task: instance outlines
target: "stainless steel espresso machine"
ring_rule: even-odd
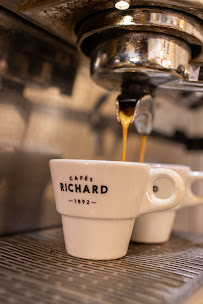
[[[145,303],[202,303],[203,295],[203,207],[187,208],[178,212],[174,227],[175,231],[170,241],[160,245],[131,244],[127,257],[117,261],[84,261],[68,256],[65,251],[59,217],[56,211],[48,164],[51,158],[65,158],[121,160],[122,132],[118,115],[121,108],[129,105],[134,108],[134,121],[129,130],[127,161],[138,161],[141,134],[148,134],[145,161],[189,165],[194,170],[203,170],[203,0],[126,0],[122,1],[76,0],[0,0],[0,178],[0,272],[3,279],[0,285],[0,302],[5,303]],[[202,194],[202,184],[194,184],[194,193]]]

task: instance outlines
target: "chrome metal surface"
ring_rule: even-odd
[[[136,8],[125,11],[104,11],[93,15],[78,24],[76,32],[79,38],[79,47],[86,55],[91,57],[91,75],[93,80],[98,84],[108,90],[121,90],[126,82],[136,83],[147,82],[151,85],[157,86],[168,83],[173,82],[173,86],[177,85],[175,81],[182,77],[185,80],[198,80],[198,77],[201,63],[199,62],[190,66],[189,63],[197,57],[201,52],[203,45],[203,27],[201,21],[190,16],[173,10],[156,8],[145,8]],[[188,87],[192,88],[191,82]]]
[[[97,37],[98,35],[110,30],[117,29],[126,30],[136,32],[145,32],[165,34],[175,37],[180,38],[194,47],[193,57],[196,57],[201,51],[203,44],[203,26],[199,20],[190,16],[174,10],[155,8],[136,8],[125,11],[103,11],[88,17],[77,26],[77,34],[79,38],[79,46],[86,55],[90,56],[92,50],[91,46],[95,40],[101,40],[103,37]],[[200,46],[198,50],[197,52],[197,46]]]
[[[190,68],[188,80],[191,81],[198,81],[200,76],[200,66],[198,65],[193,65],[195,64],[191,65],[190,64]]]
[[[153,125],[154,112],[153,109],[153,100],[152,96],[148,95],[147,95],[142,98],[141,99],[138,107],[136,112],[137,112],[134,122],[136,129],[139,134],[143,134],[147,135],[151,133]]]
[[[203,284],[203,239],[189,235],[179,234],[173,235],[170,241],[161,245],[151,245],[131,244],[127,254],[124,258],[112,261],[89,261],[72,257],[66,253],[61,229],[51,229],[42,231],[1,238],[0,243],[0,272],[1,276],[0,295],[0,301],[6,304],[10,303],[17,304],[23,303],[30,304],[38,303],[42,304],[85,303],[96,303],[100,304],[107,303],[166,304],[182,303],[196,292]]]
[[[60,216],[56,213],[49,170],[49,159],[61,157],[61,150],[57,148],[57,139],[54,140],[55,146],[51,148],[48,138],[51,130],[55,128],[47,123],[47,117],[51,118],[50,112],[59,112],[50,105],[47,96],[47,106],[43,104],[40,93],[37,101],[32,101],[23,94],[28,87],[32,87],[33,91],[54,90],[66,96],[71,96],[78,62],[77,52],[73,46],[66,44],[60,40],[1,7],[0,8],[0,235],[48,227],[60,223]]]
[[[36,24],[64,40],[76,45],[76,37],[74,33],[74,29],[77,22],[90,15],[101,10],[114,9],[114,1],[104,0],[103,1],[97,0],[86,1],[76,0],[53,0],[49,1],[45,0],[14,0],[10,1],[6,0],[0,0],[0,4]],[[197,16],[203,20],[203,5],[202,0],[131,0],[132,5],[137,7],[142,6],[146,6],[150,8],[155,6],[159,7],[176,9],[194,16]]]
[[[25,21],[2,8],[0,8],[0,65],[1,85],[4,86],[4,80],[6,80],[23,85],[35,85],[47,87],[51,86],[56,87],[65,94],[71,95],[72,89],[77,67],[78,57],[74,47],[65,43]]]
[[[17,148],[6,152],[5,146],[0,148],[0,166],[1,174],[0,185],[1,189],[0,194],[0,235],[11,233],[45,227],[60,223],[60,217],[54,214],[55,209],[54,200],[45,198],[45,193],[47,188],[51,182],[49,168],[49,160],[55,158],[59,158],[59,156],[51,152],[41,150],[36,148],[28,149]],[[44,209],[46,205],[50,205],[47,209],[47,214],[44,214]]]
[[[179,80],[181,81],[176,81],[165,84],[162,84],[160,87],[167,90],[178,90],[182,91],[197,92],[203,92],[203,81],[195,81]]]
[[[131,9],[138,12],[131,21],[130,18],[125,18],[123,26],[130,28],[134,21],[134,27],[139,28],[142,24],[141,20],[144,19],[146,24],[145,29],[150,26],[156,28],[157,31],[164,31],[168,34],[169,31],[176,35],[181,36],[182,39],[192,44],[192,57],[196,57],[200,51],[200,46],[196,46],[202,42],[202,31],[203,5],[201,0],[169,0],[161,1],[157,0],[153,1],[143,0],[135,0],[131,2],[134,7]],[[94,18],[94,14],[103,11],[101,15],[106,13],[114,15],[116,9],[112,10],[115,2],[105,0],[101,2],[97,0],[83,2],[75,0],[62,1],[52,0],[51,2],[35,0],[25,0],[27,1],[15,0],[12,3],[4,0],[0,0],[2,5],[36,24],[64,40],[74,44],[76,43],[76,38],[74,32],[75,25],[86,17],[90,18]],[[202,59],[201,53],[197,60],[201,65]],[[145,11],[139,7],[146,7]],[[98,17],[95,24],[99,23]],[[166,12],[168,13],[167,18],[166,17]]]
[[[148,83],[155,86],[175,80],[181,77],[176,71],[181,65],[187,72],[190,58],[190,49],[186,43],[175,38],[169,36],[157,34],[145,33],[123,32],[115,35],[111,34],[103,37],[104,38],[93,51],[91,55],[91,75],[93,80],[98,84],[108,90],[120,90],[126,81],[134,83]]]

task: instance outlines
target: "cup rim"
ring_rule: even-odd
[[[117,161],[99,160],[94,160],[76,159],[52,159],[48,162],[51,164],[52,163],[64,163],[62,162],[71,163],[89,164],[95,165],[93,164],[102,165],[107,164],[111,166],[131,167],[133,166],[145,167],[152,167],[151,164],[145,163],[121,161]]]
[[[173,170],[173,168],[176,169],[181,169],[190,170],[191,172],[191,168],[189,166],[183,165],[173,164],[157,163],[148,163],[150,166],[155,167],[161,168],[165,168]]]

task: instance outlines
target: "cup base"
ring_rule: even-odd
[[[67,252],[71,255],[79,258],[95,260],[106,260],[117,259],[122,257],[126,255],[135,219],[98,219],[75,217],[64,215],[62,215],[62,219],[64,236],[65,243]]]
[[[170,237],[175,216],[176,212],[174,211],[161,211],[138,216],[140,217],[136,218],[131,238],[131,241],[140,243],[155,244],[164,243],[168,241]]]

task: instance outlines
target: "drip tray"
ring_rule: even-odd
[[[203,237],[196,237],[186,234],[173,234],[170,241],[162,245],[156,245],[130,244],[127,256],[121,259],[112,261],[93,261],[80,259],[69,256],[66,252],[61,228],[52,229],[0,238],[0,274],[1,278],[0,289],[0,303],[52,304],[83,303],[93,304],[114,303],[118,304],[129,303],[153,304],[166,303],[183,303],[196,294],[203,285]],[[195,304],[202,303],[202,297],[196,297]]]

